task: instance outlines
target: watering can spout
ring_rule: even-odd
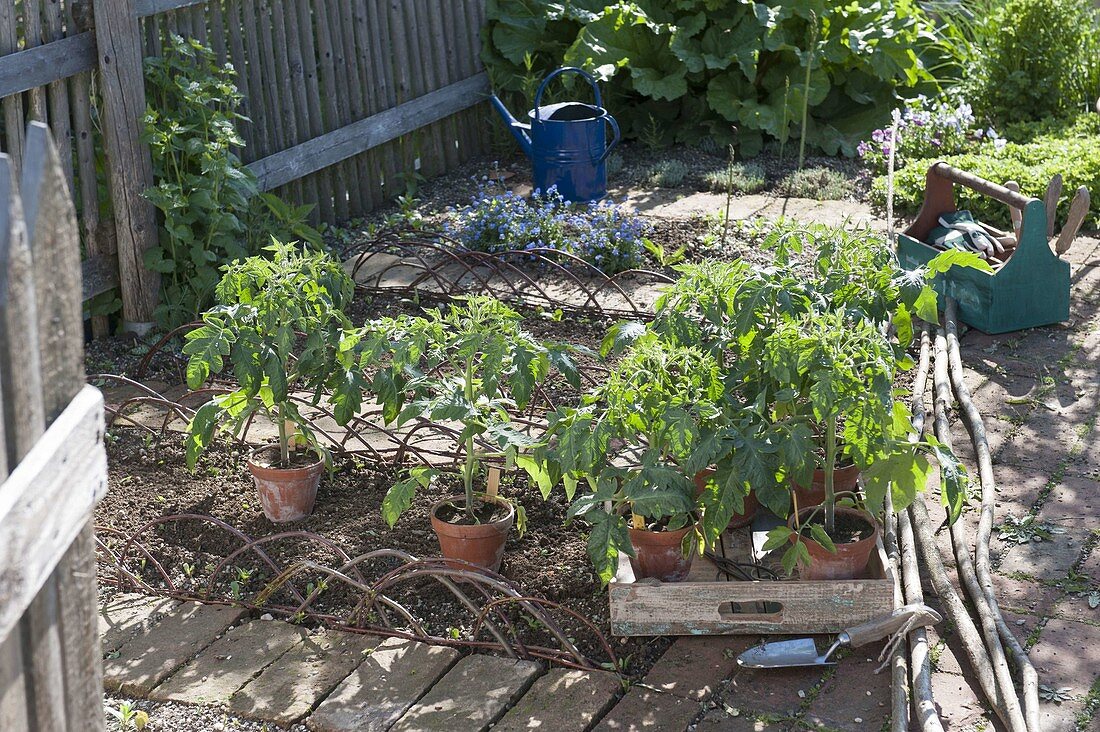
[[[533,152],[531,139],[528,133],[531,129],[529,124],[522,123],[515,119],[499,98],[494,94],[490,94],[490,100],[493,106],[508,126],[509,124],[509,129],[527,156],[532,158]]]

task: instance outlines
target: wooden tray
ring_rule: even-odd
[[[774,581],[740,581],[727,579],[706,557],[696,557],[688,578],[683,582],[665,583],[655,580],[636,581],[628,557],[620,554],[617,575],[609,585],[611,628],[613,634],[621,636],[834,633],[893,611],[895,604],[893,576],[880,540],[871,558],[866,578],[840,581],[804,581],[793,579]],[[747,527],[722,534],[726,557],[747,562],[751,556],[752,531]],[[777,552],[773,552],[761,562],[769,567],[778,564]]]

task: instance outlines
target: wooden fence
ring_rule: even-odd
[[[92,508],[106,490],[103,402],[98,390],[84,384],[79,245],[76,219],[63,166],[45,125],[32,122],[23,141],[20,180],[14,174],[14,159],[0,154],[0,471],[0,729],[6,732],[103,730],[104,723],[98,631]]]
[[[142,253],[157,241],[156,212],[142,195],[153,183],[149,150],[140,141],[145,100],[142,76],[142,57],[160,54],[170,33],[193,37],[211,46],[220,61],[234,64],[248,122],[239,130],[247,143],[241,154],[265,190],[272,190],[294,204],[315,204],[317,219],[334,223],[364,214],[405,191],[409,176],[433,177],[486,150],[485,99],[489,84],[478,55],[485,0],[0,0],[0,103],[3,113],[3,147],[18,170],[23,153],[22,131],[26,119],[46,120],[53,129],[67,182],[76,201],[84,254],[83,299],[120,288],[124,321],[138,329],[151,320],[159,288],[158,276],[144,267]],[[103,333],[105,320],[93,318],[93,330]]]

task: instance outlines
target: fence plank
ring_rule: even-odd
[[[24,639],[25,660],[24,673],[28,673],[30,692],[33,701],[33,712],[36,725],[43,730],[68,730],[63,682],[64,676],[58,591],[56,580],[50,575],[28,606],[20,622]]]
[[[488,91],[488,78],[485,72],[346,126],[248,165],[256,175],[263,189],[269,190],[290,181],[336,163],[413,131],[426,124],[437,121],[479,102]]]
[[[17,175],[20,168],[22,156],[24,127],[25,129],[23,101],[19,95],[5,96],[3,103],[4,117],[7,142],[6,152],[12,157],[12,163]],[[0,0],[0,55],[5,57],[18,51],[19,47],[17,14],[14,0]]]
[[[64,407],[84,380],[83,362],[79,240],[72,202],[68,195],[57,152],[47,127],[39,123],[30,123],[27,134],[27,145],[22,175],[22,186],[28,242],[34,266],[34,286],[37,308],[42,380],[45,390],[43,402],[47,421],[52,420]]]
[[[134,5],[134,12],[137,17],[142,18],[168,12],[187,8],[207,2],[207,0],[135,0]]]
[[[82,389],[7,479],[0,494],[0,567],[20,567],[22,572],[6,575],[3,590],[4,603],[0,603],[0,638],[6,637],[64,555],[75,538],[83,529],[94,505],[106,492],[106,456],[100,440],[104,427],[102,394],[92,386]]]
[[[0,57],[0,97],[6,97],[39,87],[96,67],[96,41],[94,32],[89,31]]]
[[[83,730],[102,730],[104,725],[102,698],[102,663],[99,639],[94,530],[89,519],[70,547],[55,572],[59,588],[63,646],[66,658],[64,684],[68,721],[72,732]]]
[[[0,641],[0,728],[6,731],[19,732],[30,729],[31,717],[27,708],[27,694],[23,672],[22,635],[17,630]]]
[[[143,258],[146,251],[156,245],[157,233],[154,206],[142,196],[153,184],[152,164],[149,149],[140,142],[145,103],[141,50],[141,31],[133,9],[133,0],[94,3],[102,100],[106,122],[103,126],[106,150],[111,168],[109,176],[117,239],[123,309],[124,328],[143,331],[150,326],[159,296],[160,280],[158,275],[145,267]]]

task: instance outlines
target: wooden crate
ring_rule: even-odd
[[[834,633],[893,611],[895,604],[893,576],[880,540],[868,567],[867,578],[841,581],[804,581],[793,579],[774,581],[740,581],[727,579],[706,557],[696,557],[687,580],[675,583],[665,583],[655,580],[636,581],[627,555],[620,555],[617,575],[609,585],[611,633],[621,636]],[[751,528],[727,531],[722,538],[727,557],[747,562],[751,554]],[[778,563],[774,551],[763,563],[769,567]]]
[[[958,268],[937,276],[935,283],[941,309],[945,307],[944,296],[950,296],[957,300],[961,321],[990,335],[1063,322],[1069,318],[1070,267],[1054,253],[1049,244],[1046,212],[1042,201],[1028,197],[940,162],[932,165],[927,174],[925,201],[917,218],[907,230],[898,236],[897,251],[900,264],[907,269],[920,268],[942,251],[924,243],[942,214],[956,210],[953,187],[957,184],[965,186],[1023,212],[1018,245],[1001,268],[991,274],[968,268]]]

